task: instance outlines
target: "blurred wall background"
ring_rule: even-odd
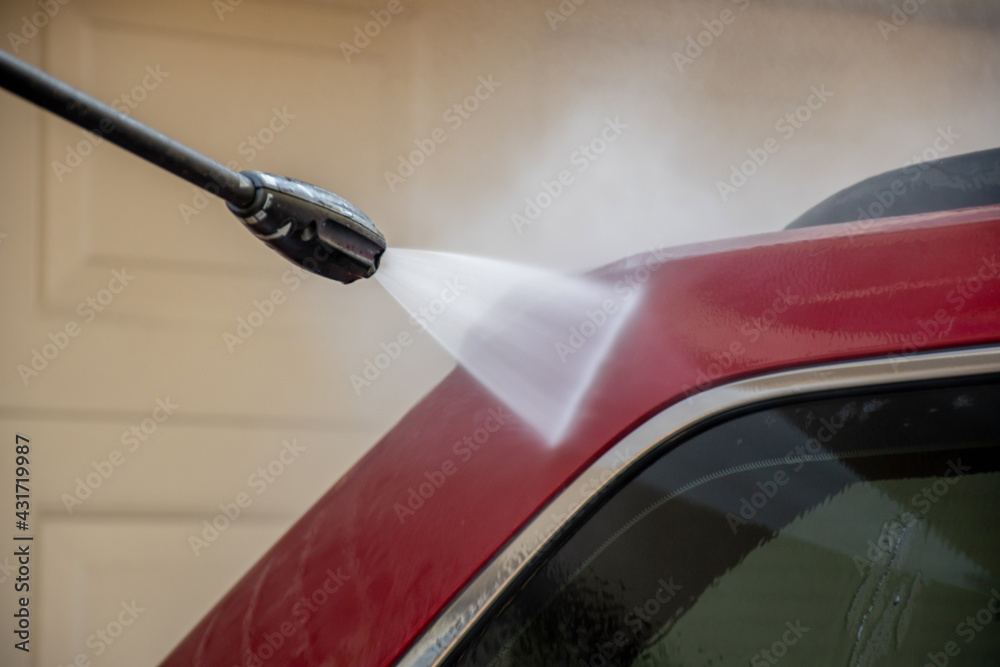
[[[1000,145],[1000,7],[987,0],[798,2],[774,0],[653,1],[263,0],[2,0],[0,9],[3,48],[221,161],[291,176],[329,188],[366,210],[393,245],[478,254],[577,271],[649,248],[777,230],[814,204],[858,179],[914,161]],[[0,436],[8,442],[0,459],[0,498],[13,497],[15,433],[31,438],[32,640],[30,656],[11,649],[13,558],[0,555],[3,665],[68,664],[81,654],[101,665],[152,664],[167,652],[266,548],[453,365],[373,281],[348,287],[303,277],[246,233],[218,201],[8,94],[0,94],[0,299],[4,320],[0,355]],[[418,340],[366,385],[351,382],[403,330]],[[242,492],[253,502],[213,538],[204,528]],[[731,180],[733,167],[756,155],[770,138],[778,148],[745,181]],[[124,605],[143,609],[118,638],[97,635],[119,617]],[[551,184],[566,170],[571,179],[560,191]],[[12,521],[0,533],[4,543],[16,532]],[[240,317],[261,324],[240,330]]]

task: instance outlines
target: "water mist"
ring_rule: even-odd
[[[587,277],[563,276],[553,272],[491,259],[431,251],[391,248],[386,251],[375,277],[415,319],[473,376],[551,444],[556,444],[567,434],[575,413],[636,301],[622,302],[608,285]]]

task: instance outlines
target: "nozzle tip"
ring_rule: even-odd
[[[289,178],[253,171],[243,172],[258,187],[254,202],[245,208],[228,205],[254,235],[295,264],[313,273],[347,284],[374,275],[386,246],[384,237],[364,213],[341,197],[318,187]]]

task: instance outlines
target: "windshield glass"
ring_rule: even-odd
[[[945,665],[961,654],[961,664],[985,664],[1000,653],[1000,633],[991,624],[1000,607],[1000,478],[997,446],[1000,441],[1000,392],[993,384],[818,401],[755,413],[718,425],[671,450],[627,484],[594,514],[547,560],[463,649],[458,665],[772,665],[787,657],[787,664],[834,665]]]

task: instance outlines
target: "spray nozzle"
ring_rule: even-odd
[[[226,200],[230,209],[240,217],[251,232],[289,260],[313,273],[345,283],[373,276],[386,246],[384,237],[361,211],[337,195],[317,187],[288,178],[256,172],[239,173],[146,126],[138,121],[0,50],[0,86],[120,146],[126,150]]]
[[[378,268],[380,258],[386,247],[385,239],[365,214],[338,195],[312,185],[289,178],[253,171],[241,172],[256,185],[256,196],[249,205],[242,207],[229,203],[230,210],[243,220],[246,227],[258,238],[292,262],[311,272],[347,284],[359,278],[370,278]]]

